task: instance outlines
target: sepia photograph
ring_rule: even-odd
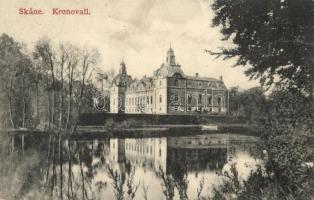
[[[314,0],[1,0],[0,9],[0,200],[314,200]]]

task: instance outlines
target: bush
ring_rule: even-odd
[[[312,152],[308,146],[307,141],[299,136],[283,135],[272,136],[263,142],[264,154],[261,156],[264,162],[263,166],[258,166],[257,171],[252,171],[247,180],[240,180],[235,165],[232,165],[230,172],[219,173],[225,178],[223,184],[215,188],[213,199],[262,199],[311,199],[311,196],[314,195],[314,183],[313,179],[314,175],[314,168],[306,165],[307,162],[311,161]]]

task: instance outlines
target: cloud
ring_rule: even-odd
[[[164,61],[166,52],[171,42],[176,54],[177,60],[181,65],[186,74],[192,74],[199,72],[205,76],[216,77],[223,75],[225,81],[228,86],[236,84],[246,88],[257,85],[257,82],[248,82],[241,68],[231,68],[235,60],[224,61],[215,59],[204,52],[205,49],[215,50],[220,46],[231,45],[221,41],[221,36],[218,28],[211,28],[210,23],[214,13],[210,9],[210,3],[206,0],[136,0],[73,0],[69,1],[59,0],[5,0],[0,8],[0,32],[6,32],[18,40],[24,42],[31,47],[41,37],[46,35],[51,38],[54,42],[67,41],[95,46],[101,52],[104,70],[114,68],[117,72],[122,57],[125,61],[129,72],[132,76],[140,77],[145,74],[150,75]],[[52,16],[49,12],[52,7],[69,8],[83,8],[87,7],[92,11],[92,16]],[[42,16],[19,16],[16,10],[21,7],[32,7],[45,9],[47,13]]]

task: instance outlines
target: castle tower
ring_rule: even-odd
[[[120,67],[119,74],[114,78],[110,93],[110,111],[114,113],[125,113],[125,95],[128,82],[130,82],[131,77],[127,75],[126,68],[126,66],[123,60],[122,60],[120,64]]]
[[[122,60],[120,64],[120,74],[127,74],[126,69],[126,67],[124,61]]]
[[[166,62],[167,64],[172,66],[177,64],[175,62],[175,57],[173,49],[172,50],[171,45],[169,49],[167,52],[166,58]]]

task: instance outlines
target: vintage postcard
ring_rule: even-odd
[[[281,200],[314,199],[314,0],[97,0],[2,0],[0,10],[0,200],[177,200],[250,200],[254,199]]]

